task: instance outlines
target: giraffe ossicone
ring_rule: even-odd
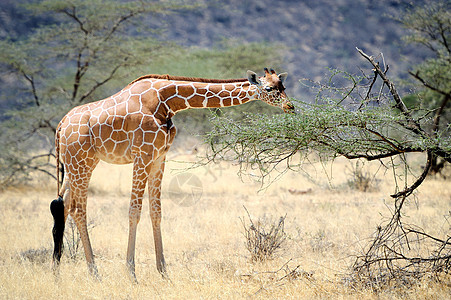
[[[249,78],[224,80],[183,77],[164,75],[147,75],[136,79],[119,92],[105,99],[75,107],[65,115],[58,125],[55,139],[58,179],[60,162],[64,166],[65,175],[61,188],[58,181],[58,198],[51,203],[51,211],[54,218],[53,236],[54,242],[53,264],[56,271],[61,258],[64,227],[68,214],[72,217],[79,231],[89,269],[93,274],[97,274],[93,253],[87,229],[86,217],[87,191],[92,172],[100,160],[116,164],[133,163],[133,179],[129,212],[129,236],[126,260],[131,275],[135,278],[135,246],[137,226],[140,220],[144,190],[147,184],[150,206],[150,213],[153,230],[157,270],[164,275],[166,271],[161,234],[161,184],[164,170],[166,154],[174,139],[177,130],[170,119],[179,111],[194,108],[214,108],[238,105],[254,100],[260,100],[289,112],[294,112],[294,107],[286,96],[283,82],[288,74],[284,73],[277,75],[274,70],[265,69],[265,75],[261,77],[251,71],[246,72]]]

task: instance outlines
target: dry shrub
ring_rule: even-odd
[[[19,255],[20,260],[29,261],[33,263],[39,264],[43,264],[49,261],[51,256],[52,251],[49,249],[42,248],[40,249],[31,249],[21,252]]]
[[[424,278],[430,278],[434,280],[439,281],[451,273],[451,235],[448,234],[445,238],[438,238],[426,233],[420,228],[403,222],[402,219],[401,209],[406,197],[396,198],[395,209],[392,217],[387,224],[378,227],[374,237],[363,254],[357,257],[352,268],[351,283],[357,285],[363,285],[371,288],[376,291],[386,287],[405,286],[411,286],[415,284],[420,280]]]
[[[335,247],[333,243],[329,241],[326,235],[326,231],[323,229],[319,229],[315,234],[311,235],[310,244],[311,248],[313,252],[323,252],[328,250],[333,247]]]
[[[364,168],[364,162],[361,160],[357,160],[354,167],[353,165],[347,182],[347,185],[352,189],[364,192],[368,192],[373,191],[377,188],[379,182],[375,177],[376,174],[373,174],[369,171]]]
[[[66,225],[64,236],[66,242],[64,247],[67,249],[70,259],[74,260],[78,259],[81,252],[82,245],[81,244],[81,237],[76,225],[72,217],[68,216],[67,220]],[[87,225],[88,232],[90,232],[96,225],[92,219]]]
[[[277,251],[280,250],[283,244],[286,240],[286,234],[284,230],[284,223],[286,216],[280,217],[277,222],[269,220],[265,218],[259,218],[255,223],[251,218],[249,213],[245,207],[245,209],[248,215],[249,225],[241,218],[244,230],[244,235],[246,239],[246,246],[251,254],[251,261],[264,261],[272,258]]]

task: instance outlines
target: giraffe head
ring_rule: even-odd
[[[269,70],[265,67],[265,76],[259,78],[256,73],[252,71],[247,71],[248,79],[251,85],[255,85],[257,88],[257,99],[261,100],[273,106],[278,107],[282,109],[287,113],[291,113],[295,111],[294,105],[290,102],[284,90],[283,82],[286,78],[288,74],[284,73],[277,75],[273,69]]]

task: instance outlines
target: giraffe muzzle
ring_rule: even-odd
[[[295,106],[290,102],[288,102],[283,105],[283,109],[285,113],[295,113]]]

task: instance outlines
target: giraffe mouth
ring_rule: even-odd
[[[288,102],[283,105],[283,109],[285,113],[295,113],[295,106],[290,102]]]

